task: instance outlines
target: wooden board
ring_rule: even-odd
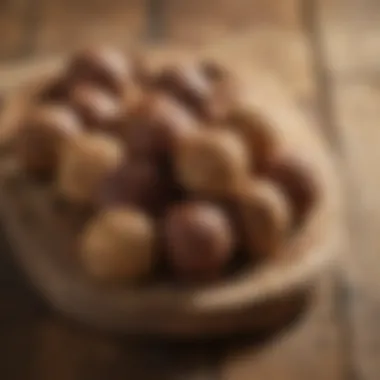
[[[129,0],[125,1],[117,0],[43,0],[38,2],[39,12],[38,28],[35,41],[35,54],[49,54],[65,52],[87,43],[110,43],[120,45],[125,45],[130,41],[141,39],[145,26],[145,13],[144,2],[137,0]]]
[[[380,243],[379,234],[380,212],[380,204],[378,194],[380,182],[378,174],[379,146],[380,137],[379,128],[380,112],[379,108],[380,98],[380,89],[370,80],[359,80],[358,83],[346,83],[337,81],[334,90],[334,99],[338,125],[342,134],[343,153],[346,158],[347,182],[351,191],[348,195],[352,251],[346,259],[345,269],[343,276],[344,281],[343,285],[348,296],[344,301],[347,315],[347,322],[352,332],[350,347],[353,362],[352,369],[361,379],[377,379],[380,369],[378,358],[377,346],[380,341],[380,330],[378,324],[378,319],[380,307],[380,283],[378,273],[380,265],[379,253]]]
[[[326,62],[330,71],[333,75],[331,79],[339,77],[343,77],[347,80],[379,72],[379,60],[380,52],[379,31],[378,26],[380,22],[380,2],[376,0],[318,0],[319,8],[319,18],[321,36],[324,40],[324,45],[326,56]]]
[[[0,59],[14,59],[24,55],[27,52],[33,27],[33,16],[35,15],[34,10],[29,1],[25,0],[9,0],[0,2],[0,34],[2,37],[0,41]]]
[[[268,343],[261,349],[251,345],[244,347],[240,346],[230,349],[222,365],[223,380],[244,380],[257,379],[289,380],[302,379],[317,380],[321,379],[332,380],[345,379],[344,371],[345,359],[340,340],[340,329],[336,329],[339,321],[336,305],[336,297],[331,277],[326,277],[321,283],[316,296],[316,301],[307,315],[295,326],[287,331],[275,341]]]
[[[163,11],[163,15],[166,25],[165,34],[166,38],[191,44],[225,38],[254,29],[259,32],[267,27],[284,31],[298,29],[300,24],[299,11],[299,0],[284,0],[280,2],[273,0],[268,1],[254,0],[234,0],[236,1],[222,0],[216,2],[212,0],[198,0],[188,1],[166,0],[166,5]]]
[[[380,308],[380,280],[379,276],[380,260],[379,252],[380,244],[380,200],[378,191],[380,184],[380,179],[378,165],[380,157],[379,153],[380,135],[380,89],[379,74],[380,34],[378,26],[380,21],[380,3],[376,1],[364,0],[337,1],[333,3],[321,0],[319,4],[319,14],[321,35],[326,59],[325,69],[330,79],[329,83],[331,98],[331,124],[335,126],[338,132],[342,154],[342,166],[347,186],[347,214],[349,222],[352,249],[347,257],[342,277],[342,306],[346,315],[346,329],[352,333],[346,343],[349,349],[350,363],[348,370],[351,378],[367,380],[378,379],[380,371],[379,353],[380,331],[378,320]]]
[[[63,321],[49,318],[41,319],[37,331],[38,337],[36,354],[34,358],[34,372],[39,380],[49,380],[53,378],[59,380],[94,380],[151,379],[165,380],[190,379],[203,379],[215,380],[216,352],[209,347],[191,347],[178,344],[164,344],[156,342],[126,341],[120,341],[72,326]]]

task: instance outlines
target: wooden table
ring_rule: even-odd
[[[270,67],[288,86],[296,98],[301,109],[323,129],[336,157],[345,184],[350,241],[339,270],[321,281],[316,302],[302,320],[274,340],[261,345],[251,339],[204,344],[178,345],[132,340],[120,340],[78,327],[52,313],[30,289],[11,260],[5,237],[1,238],[2,243],[0,267],[0,376],[2,380],[57,380],[146,379],[301,380],[380,379],[380,279],[377,275],[380,267],[380,176],[377,172],[380,150],[380,1],[374,0],[147,0],[5,0],[0,2],[0,88],[3,92],[28,72],[31,62],[91,40],[110,40],[120,43],[138,39],[193,46],[206,42],[238,38],[236,49],[254,64]]]

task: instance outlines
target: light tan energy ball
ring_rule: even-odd
[[[29,112],[22,123],[17,146],[17,157],[20,163],[25,170],[30,173],[40,175],[50,175],[54,174],[57,167],[62,146],[68,141],[78,136],[81,132],[81,123],[72,110],[68,107],[55,105],[46,105],[37,107]]]
[[[228,113],[228,123],[233,130],[240,134],[249,147],[250,153],[255,161],[257,170],[261,172],[266,169],[271,158],[275,153],[280,143],[281,137],[280,133],[271,125],[271,121],[266,120],[264,116],[260,114],[256,107],[245,92],[240,93],[238,92],[231,103],[229,112]]]
[[[130,282],[141,280],[151,272],[154,262],[154,253],[156,237],[154,223],[148,216],[136,209],[124,207],[111,209],[98,215],[87,227],[82,237],[80,251],[83,264],[86,272],[96,279],[110,283],[123,281]]]
[[[290,202],[280,188],[270,181],[254,179],[237,195],[239,212],[243,226],[246,243],[249,255],[255,260],[274,257],[284,245],[291,227],[292,219],[291,206]]]
[[[120,141],[112,137],[102,134],[98,134],[86,133],[73,140],[66,144],[62,152],[61,162],[58,173],[58,190],[64,197],[70,201],[87,204],[95,202],[103,182],[120,164],[125,158],[125,151]]]
[[[190,135],[187,139],[183,139],[176,154],[175,159],[176,172],[177,178],[181,185],[190,191],[206,194],[225,195],[229,194],[241,185],[249,175],[251,163],[249,157],[246,147],[242,139],[236,134],[230,131],[219,129],[204,129],[198,133]]]

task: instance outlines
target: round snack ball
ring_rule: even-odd
[[[85,269],[87,273],[96,279],[105,282],[113,283],[122,282],[135,282],[143,279],[147,277],[153,269],[154,261],[154,253],[156,236],[154,223],[147,215],[133,208],[122,207],[108,210],[95,217],[86,228],[81,239],[80,254]]]
[[[64,75],[60,75],[60,76],[53,78],[46,83],[43,84],[41,88],[38,92],[38,96],[39,100],[43,103],[61,103],[66,101],[68,97],[69,89],[69,82]]]
[[[251,164],[246,147],[238,135],[231,131],[218,129],[204,129],[187,137],[180,145],[176,153],[175,158],[176,175],[179,183],[189,191],[198,192],[202,194],[228,195],[232,192],[239,188],[249,175]]]
[[[227,264],[232,257],[235,244],[235,238],[232,226],[226,214],[219,208],[211,203],[205,202],[188,202],[173,206],[167,213],[164,224],[164,237],[167,256],[169,264],[180,278],[191,281],[216,279],[222,274]]]
[[[189,134],[196,130],[197,124],[191,115],[177,102],[173,99],[161,93],[153,93],[146,96],[130,116],[130,119],[125,130],[125,138],[132,155],[140,157],[149,157],[153,158],[162,157],[170,157],[173,151],[182,139]]]
[[[105,206],[114,205],[134,205],[150,213],[156,214],[168,203],[170,195],[170,183],[167,182],[165,177],[161,174],[157,165],[147,161],[130,161],[123,164],[105,180],[101,189],[100,199],[100,203]]]
[[[130,62],[126,59],[122,53],[109,47],[103,47],[99,48],[88,48],[76,53],[69,65],[68,71],[68,75],[73,82],[80,81],[78,82],[86,81],[93,83],[117,95],[123,95],[128,85],[132,82],[133,72]]]
[[[58,173],[58,189],[65,198],[75,203],[90,204],[96,202],[98,193],[102,184],[106,177],[116,169],[125,158],[125,152],[120,142],[116,139],[110,136],[98,133],[84,133],[64,146]]]
[[[173,94],[178,99],[189,107],[193,111],[202,116],[204,116],[206,104],[213,95],[213,91],[212,84],[203,71],[198,66],[189,64],[180,64],[176,65],[165,67],[158,76],[156,82],[159,87]]]
[[[214,80],[213,85],[213,94],[208,100],[205,104],[205,110],[204,114],[206,122],[213,124],[222,124],[227,126],[232,123],[229,119],[229,113],[234,102],[236,95],[237,91],[237,83],[231,75],[227,77],[219,80]],[[234,125],[230,125],[231,129],[235,129]]]
[[[201,70],[208,79],[214,82],[218,82],[223,80],[230,75],[227,69],[222,65],[216,61],[211,59],[207,59],[200,62],[200,66]]]
[[[256,169],[261,172],[265,170],[271,158],[275,153],[281,138],[279,134],[271,125],[269,121],[264,118],[250,101],[249,96],[243,92],[235,91],[236,96],[230,98],[230,110],[228,113],[228,124],[244,138],[248,145],[256,163]]]
[[[87,127],[91,129],[101,129],[108,130],[117,121],[121,114],[121,102],[113,95],[89,83],[77,83],[72,89],[69,96],[71,104],[81,117]]]
[[[59,157],[63,144],[78,136],[81,132],[81,125],[79,120],[73,111],[65,106],[57,105],[41,105],[31,111],[25,118],[20,129],[17,154],[21,164],[28,172],[38,175],[50,175],[54,174],[58,164]]]
[[[312,167],[304,158],[288,154],[279,154],[272,158],[268,167],[266,175],[280,186],[290,200],[292,205],[295,221],[298,224],[304,221],[312,210],[314,205],[318,199],[320,191],[318,182],[313,172]]]
[[[255,260],[259,258],[270,258],[275,256],[284,245],[291,228],[292,218],[291,206],[289,201],[280,188],[273,183],[269,181],[257,179],[253,179],[240,192],[237,196],[238,207],[245,237],[246,245],[249,255]]]
[[[134,70],[134,76],[137,82],[141,85],[145,87],[149,87],[154,84],[154,75],[157,70],[146,52],[141,50],[132,50],[130,53],[131,60],[133,64]]]

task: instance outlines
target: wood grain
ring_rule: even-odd
[[[297,326],[293,326],[275,341],[267,343],[261,350],[254,347],[243,348],[239,347],[230,351],[223,365],[223,380],[248,380],[253,379],[292,380],[296,379],[305,380],[317,380],[321,379],[332,380],[344,379],[344,358],[339,336],[340,332],[337,328],[338,320],[336,310],[334,287],[330,278],[326,277],[321,283],[316,296],[315,302],[307,315]]]
[[[380,184],[378,172],[380,134],[378,129],[380,117],[379,105],[380,99],[380,88],[371,81],[358,80],[358,83],[346,83],[336,82],[334,100],[336,105],[337,121],[340,131],[347,172],[347,181],[351,190],[348,195],[351,238],[351,247],[350,254],[346,259],[344,275],[344,285],[349,296],[345,301],[348,323],[352,330],[352,370],[358,373],[359,378],[368,379],[377,379],[380,367],[376,345],[380,343],[380,330],[377,322],[380,308],[380,285],[378,270],[380,264],[379,253],[380,241],[379,237],[380,205],[378,194],[378,189]]]
[[[143,35],[145,26],[145,2],[137,0],[129,0],[125,1],[117,0],[42,0],[39,2],[40,12],[38,28],[36,35],[35,48],[37,54],[48,54],[67,51],[87,43],[110,43],[118,45],[124,45],[131,41],[138,40]]]
[[[378,26],[380,22],[380,2],[376,0],[318,0],[320,13],[318,17],[320,22],[320,27],[321,35],[325,42],[326,56],[327,64],[333,79],[337,77],[350,77],[352,78],[365,75],[370,75],[374,72],[379,73],[380,37]]]
[[[319,2],[322,41],[326,57],[326,69],[330,80],[328,84],[331,90],[332,122],[336,127],[339,134],[342,153],[342,163],[348,191],[347,197],[351,247],[344,267],[342,288],[344,295],[342,305],[346,313],[346,326],[352,333],[348,340],[350,351],[350,360],[349,371],[352,378],[369,380],[378,379],[380,368],[379,358],[380,331],[378,320],[380,308],[380,279],[378,275],[380,264],[379,250],[380,246],[379,228],[380,218],[380,202],[378,192],[380,181],[378,172],[380,133],[379,127],[380,113],[380,88],[378,59],[380,51],[380,33],[378,27],[380,19],[380,2],[351,0],[349,1],[337,1],[334,5],[325,0]]]
[[[30,27],[31,26],[29,21],[33,21],[28,17],[33,15],[33,11],[30,6],[30,2],[27,0],[5,0],[0,2],[0,35],[2,36],[0,40],[0,59],[11,59],[24,54],[28,46]]]
[[[53,378],[59,380],[100,380],[107,379],[120,380],[125,378],[148,380],[152,379],[162,380],[195,379],[201,378],[213,380],[215,373],[217,351],[211,347],[197,345],[193,346],[165,343],[154,341],[147,342],[139,341],[114,339],[87,331],[77,326],[68,325],[66,321],[51,318],[43,321],[39,327],[39,337],[36,344],[35,373],[40,380],[49,380]]]
[[[292,30],[299,27],[299,0],[284,0],[280,2],[273,0],[268,1],[254,0],[234,0],[236,1],[222,0],[216,2],[212,0],[198,0],[188,1],[166,0],[166,10],[164,14],[166,25],[166,38],[188,43],[197,43],[207,41],[211,41],[216,38],[221,38],[246,31],[247,29],[251,29],[259,30],[268,26],[284,30],[288,29]]]

